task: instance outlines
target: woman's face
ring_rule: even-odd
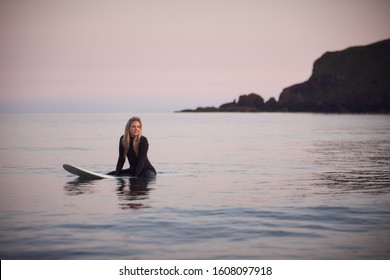
[[[132,137],[134,137],[138,136],[141,128],[140,122],[136,121],[133,121],[130,126],[130,133]]]

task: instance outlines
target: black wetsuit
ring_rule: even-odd
[[[124,155],[124,148],[122,143],[123,135],[120,137],[119,148],[119,155],[116,170],[108,174],[119,176],[127,175],[145,178],[156,178],[156,171],[148,159],[147,154],[149,146],[147,138],[143,136],[141,136],[139,145],[138,156],[136,154],[133,148],[133,138],[131,138],[129,150],[127,154],[127,158],[130,164],[130,168],[122,170],[126,159]]]

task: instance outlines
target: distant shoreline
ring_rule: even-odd
[[[239,96],[238,101],[223,104],[218,107],[199,107],[195,109],[187,109],[176,111],[181,113],[192,112],[200,113],[205,112],[302,112],[325,113],[363,113],[390,114],[390,80],[388,76],[390,72],[390,39],[364,46],[351,47],[341,51],[329,52],[324,54],[314,62],[312,74],[307,81],[283,89],[278,100],[271,98],[266,102],[261,96],[255,93]]]

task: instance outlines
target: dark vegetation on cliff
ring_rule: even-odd
[[[200,107],[194,110],[183,110],[179,112],[326,112],[349,113],[390,113],[390,39],[366,46],[352,47],[342,51],[332,52],[327,52],[314,62],[312,76],[305,82],[285,88],[280,95],[278,101],[271,97],[266,103],[262,97],[254,93],[247,95],[241,95],[238,100],[230,103],[223,104],[219,107]]]

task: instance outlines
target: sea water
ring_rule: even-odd
[[[158,172],[157,179],[149,181],[125,178],[81,181],[61,167],[65,163],[104,173],[114,170],[118,155],[118,144],[126,123],[133,114],[123,113],[53,113],[49,114],[0,114],[0,259],[308,259],[390,259],[390,115],[359,115],[280,113],[139,113],[144,125],[143,133],[149,140],[149,158]]]

